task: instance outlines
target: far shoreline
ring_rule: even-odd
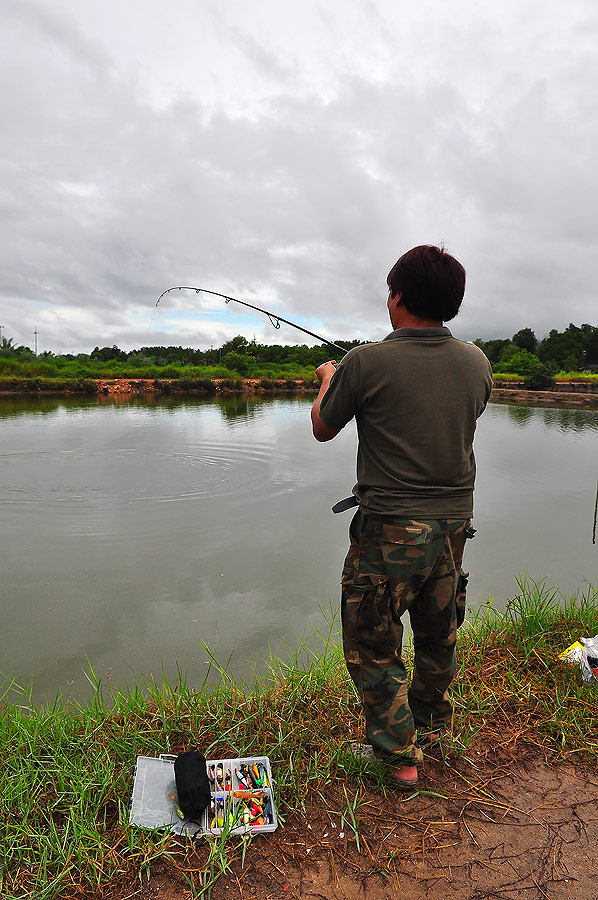
[[[55,379],[23,379],[21,384],[15,379],[0,380],[0,396],[93,396],[124,400],[135,398],[166,396],[177,394],[211,396],[234,394],[264,395],[315,394],[317,383],[303,379],[246,378],[232,377],[228,378],[196,379],[116,378],[76,380],[70,381]],[[561,406],[581,408],[598,408],[598,382],[557,382],[553,388],[548,390],[526,390],[522,382],[509,382],[497,380],[494,385],[490,400],[499,403],[522,405]]]

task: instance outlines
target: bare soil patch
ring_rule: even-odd
[[[328,900],[414,900],[425,897],[446,900],[579,900],[595,900],[598,896],[598,772],[574,753],[565,759],[543,753],[539,746],[519,745],[512,738],[507,745],[471,748],[465,756],[443,755],[438,749],[426,759],[417,796],[387,793],[366,779],[347,780],[346,789],[350,800],[359,792],[358,823],[359,847],[346,815],[347,802],[339,781],[313,797],[302,814],[291,815],[274,835],[261,835],[252,841],[241,866],[241,842],[235,843],[231,869],[212,886],[211,900],[294,900],[298,898],[324,898]],[[206,843],[200,840],[190,848],[181,844],[171,860],[157,862],[148,881],[130,883],[105,894],[115,900],[185,900],[202,896],[201,872],[207,855]]]

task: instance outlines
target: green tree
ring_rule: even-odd
[[[555,371],[564,370],[578,370],[583,359],[584,355],[581,329],[571,323],[565,331],[561,333],[554,329],[550,331],[548,336],[540,343],[537,353],[540,360]],[[569,365],[566,368],[566,361]]]
[[[529,328],[520,329],[512,338],[512,341],[518,348],[523,349],[535,354],[538,344],[537,339],[533,330]]]
[[[96,359],[104,361],[113,360],[126,361],[127,357],[127,352],[120,350],[115,344],[111,347],[107,347],[100,348],[96,346],[90,355],[92,359]]]
[[[593,365],[598,365],[598,327],[582,324],[581,328],[583,351],[584,356],[583,360],[583,364],[587,366]]]
[[[249,348],[249,343],[244,336],[238,335],[223,344],[221,350],[222,360],[228,353],[233,352],[239,354],[246,355]]]
[[[221,362],[226,368],[237,373],[242,376],[246,376],[249,371],[249,360],[246,356],[234,351],[230,351],[224,356],[222,358]]]
[[[476,339],[474,342],[485,354],[489,360],[493,365],[497,363],[507,347],[512,345],[510,340],[506,339],[494,339],[485,342],[480,339]]]
[[[165,359],[156,360],[154,357],[147,355],[141,350],[139,351],[133,351],[127,355],[126,360],[130,365],[139,368],[150,367],[156,365],[161,365],[163,366],[168,365],[169,361]]]
[[[498,362],[493,367],[498,370],[503,371],[508,371],[503,367],[506,365],[516,356],[521,352],[516,345],[509,342],[504,348],[501,353]]]
[[[508,361],[501,360],[495,368],[500,372],[520,375],[524,377],[534,371],[539,362],[538,358],[532,353],[524,349],[515,349],[515,353],[509,354]]]
[[[3,335],[0,345],[0,356],[6,358],[13,358],[28,361],[35,359],[35,354],[30,348],[23,345],[16,345],[13,338],[7,338]]]

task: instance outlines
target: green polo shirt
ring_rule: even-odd
[[[320,415],[325,424],[335,430],[340,430],[355,416],[358,431],[357,482],[353,491],[364,513],[423,518],[470,518],[472,514],[475,467],[473,444],[476,421],[486,407],[492,388],[492,372],[487,358],[477,346],[454,338],[447,327],[399,328],[382,341],[354,348],[342,359],[321,402]]]

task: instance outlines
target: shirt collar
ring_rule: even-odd
[[[389,340],[404,337],[421,337],[448,336],[452,337],[452,334],[448,327],[444,326],[416,327],[411,327],[407,326],[396,329],[385,337],[384,340]]]

